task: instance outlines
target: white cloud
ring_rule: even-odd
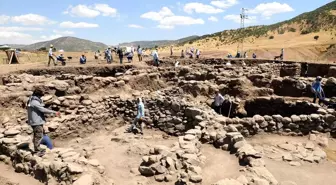
[[[63,36],[59,34],[54,34],[56,35],[48,35],[50,36],[43,35],[41,36],[39,41],[43,41],[52,40]]]
[[[160,23],[158,27],[167,29],[167,28],[171,29],[178,25],[189,25],[200,24],[204,24],[204,21],[201,19],[195,19],[191,17],[183,16],[169,16],[164,18],[160,21],[158,22]]]
[[[167,7],[163,7],[159,12],[149,12],[145,13],[140,16],[142,18],[150,19],[155,21],[159,21],[163,19],[163,18],[168,16],[172,16],[174,15],[172,11]]]
[[[253,9],[249,11],[249,13],[256,14],[260,14],[265,17],[268,18],[275,14],[283,13],[288,12],[294,11],[294,9],[287,4],[285,3],[282,4],[277,2],[273,2],[271,3],[263,3],[258,5]]]
[[[25,25],[41,25],[50,24],[54,24],[57,22],[49,20],[48,18],[40,15],[34,14],[24,14],[26,15],[15,16],[11,18],[11,21],[17,23],[19,23]]]
[[[212,16],[208,18],[208,20],[214,22],[218,22],[218,18],[217,18],[213,16]]]
[[[63,31],[57,30],[53,30],[53,33],[57,34],[66,35],[72,35],[75,33],[72,31],[67,31],[69,30]]]
[[[117,9],[111,7],[107,4],[95,4],[95,10],[97,10],[101,12],[103,16],[108,16],[115,17],[117,14]]]
[[[233,21],[237,23],[240,23],[241,21],[240,15],[235,15],[231,14],[233,15],[228,15],[224,16],[225,21],[226,20],[230,20]],[[249,18],[245,20],[245,23],[248,24],[256,23],[257,22],[256,17],[257,16],[249,16]]]
[[[174,29],[174,26],[166,25],[158,25],[157,28],[164,29]]]
[[[60,23],[60,27],[65,28],[95,28],[100,26],[97,24],[95,24],[83,22],[74,23],[69,21],[64,22]]]
[[[214,0],[216,1],[211,1],[211,5],[221,8],[226,9],[234,5],[238,4],[238,0]]]
[[[14,31],[12,32],[23,31],[42,31],[43,29],[44,28],[32,27],[0,27],[1,32],[2,31],[9,32]]]
[[[33,37],[31,35],[23,33],[10,31],[0,31],[0,38],[1,44],[31,44],[33,39]]]
[[[0,15],[0,24],[4,24],[8,22],[10,20],[10,16],[2,15]]]
[[[71,16],[80,17],[93,18],[98,16],[99,14],[100,16],[100,12],[89,7],[88,6],[79,4],[79,5],[72,7],[74,6],[69,6],[67,10],[64,12],[62,13],[66,14],[70,14]]]
[[[144,28],[142,26],[134,24],[129,24],[128,27],[131,28],[137,28],[139,29]]]
[[[191,3],[189,3],[185,4],[184,9],[185,12],[189,14],[192,14],[194,12],[199,13],[214,14],[223,12],[224,10],[217,8],[214,7],[210,5],[206,5],[201,3],[195,2]]]

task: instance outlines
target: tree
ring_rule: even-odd
[[[313,37],[315,38],[313,39],[318,40],[319,38],[319,36],[317,35]]]
[[[55,51],[57,50],[54,46],[53,51],[53,52],[57,52]]]
[[[46,47],[42,47],[37,50],[39,51],[46,51],[47,50]]]

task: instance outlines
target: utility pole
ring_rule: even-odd
[[[245,26],[245,19],[248,19],[248,15],[245,13],[249,10],[245,8],[243,8],[242,7],[240,16],[241,20],[241,26],[240,26],[242,31],[244,30]],[[244,36],[242,36],[241,41],[241,55],[244,55]]]

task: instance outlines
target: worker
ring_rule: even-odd
[[[141,62],[142,60],[143,49],[139,46],[141,45],[139,45],[137,50],[138,54],[139,61]]]
[[[131,127],[130,127],[125,131],[129,132],[133,132],[137,130],[137,127],[140,131],[140,135],[141,133],[143,136],[143,131],[142,122],[144,118],[145,114],[144,113],[144,105],[141,98],[139,98],[141,97],[137,98],[137,115],[132,124]]]
[[[105,52],[105,57],[108,64],[111,64],[113,59],[112,58],[112,54],[110,46]]]
[[[66,64],[65,60],[66,62],[66,60],[63,55],[62,52],[60,55],[56,57],[57,61],[60,61],[64,67]]]
[[[170,55],[173,56],[173,46],[171,44],[170,49]]]
[[[224,101],[224,97],[221,95],[219,91],[217,91],[214,99],[214,109],[216,113],[221,114],[222,114],[221,109],[222,105]]]
[[[181,50],[181,58],[185,58],[184,50]]]
[[[317,103],[316,102],[317,97],[319,100],[319,104],[325,99],[325,95],[323,89],[321,85],[322,77],[320,76],[318,76],[315,81],[316,82],[313,82],[311,89],[314,95],[313,103]]]
[[[233,56],[229,53],[228,52],[227,58],[232,58]]]
[[[154,65],[155,66],[159,67],[159,58],[158,51],[159,50],[155,49],[152,55],[153,55]]]
[[[283,60],[284,58],[284,48],[281,49],[280,59]]]
[[[119,57],[120,61],[120,64],[124,63],[123,62],[123,51],[121,47],[119,46],[118,45],[117,53]]]
[[[128,53],[127,58],[129,63],[131,63],[133,60],[133,51],[132,51]]]
[[[83,54],[80,58],[80,64],[86,64],[86,56]]]
[[[256,59],[257,57],[255,53],[252,54],[253,59]]]
[[[243,58],[248,58],[247,53],[248,52],[244,52]]]
[[[37,155],[41,156],[44,155],[44,151],[40,146],[44,133],[43,125],[46,123],[45,114],[50,114],[58,116],[60,116],[60,113],[55,111],[44,108],[44,105],[42,99],[43,95],[44,95],[41,89],[37,88],[36,88],[33,93],[32,95],[27,102],[27,104],[28,124],[32,127],[33,131],[33,137],[34,151]]]
[[[95,52],[94,55],[95,60],[98,60],[99,56],[99,50]]]
[[[309,76],[308,75],[308,70],[309,66],[307,62],[305,62],[302,64],[301,71],[302,71],[301,74],[305,77]]]
[[[200,54],[200,50],[198,49],[196,49],[196,58],[199,59]]]
[[[48,67],[50,66],[50,63],[52,59],[55,67],[57,64],[55,61],[56,60],[52,57],[56,55],[53,54],[53,48],[54,50],[53,45],[50,45],[50,47],[48,55],[49,56]]]

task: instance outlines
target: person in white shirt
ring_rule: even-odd
[[[200,50],[198,49],[196,49],[196,58],[199,59],[200,54]]]
[[[48,68],[50,65],[51,59],[56,67],[57,63],[56,63],[54,58],[52,57],[54,56],[53,51],[53,45],[50,45],[50,48],[48,53],[49,59],[48,64]]]
[[[154,63],[155,66],[159,67],[159,57],[157,49],[155,49],[153,53],[153,57]]]
[[[224,101],[224,98],[219,92],[218,90],[216,93],[216,95],[214,99],[214,109],[216,113],[221,114],[222,114],[221,109],[222,105]]]

